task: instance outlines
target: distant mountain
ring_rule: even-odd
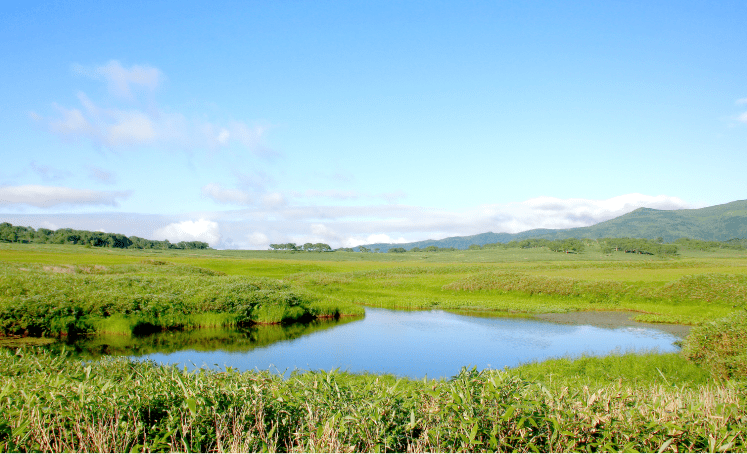
[[[534,229],[514,234],[489,232],[470,236],[452,237],[439,240],[427,240],[409,243],[378,243],[364,246],[372,250],[379,249],[384,252],[393,247],[401,247],[408,250],[414,247],[424,248],[432,245],[445,248],[451,247],[459,249],[466,249],[473,244],[481,245],[498,242],[502,243],[529,238],[542,238],[546,239],[623,237],[655,239],[661,237],[667,243],[683,237],[711,241],[723,241],[735,238],[747,238],[747,199],[699,209],[663,210],[640,208],[616,218],[587,227],[564,229]]]

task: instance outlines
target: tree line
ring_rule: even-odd
[[[311,252],[329,252],[333,251],[331,247],[327,244],[323,243],[306,243],[301,246],[294,243],[286,243],[282,244],[270,244],[270,248],[274,250],[304,251]]]
[[[473,244],[468,247],[469,250],[496,249],[521,249],[546,248],[553,252],[574,253],[581,253],[591,247],[598,248],[605,254],[616,252],[632,253],[648,255],[665,256],[677,255],[680,247],[706,251],[717,249],[743,250],[747,248],[747,239],[736,238],[725,241],[709,241],[681,238],[672,243],[665,243],[662,237],[652,239],[623,237],[625,238],[602,238],[596,239],[584,238],[580,239],[572,238],[551,240],[539,238],[532,238],[512,241],[505,243],[498,242],[481,245]],[[423,248],[413,247],[409,250],[403,247],[397,247],[389,248],[387,252],[391,253],[420,252],[445,252],[461,250],[454,247],[440,247],[432,245]],[[359,252],[380,252],[379,249],[372,250],[364,246],[358,246]],[[354,248],[340,248],[335,251],[354,252]]]
[[[576,253],[581,253],[593,245],[600,248],[602,253],[608,254],[617,251],[642,254],[663,256],[676,254],[679,246],[672,244],[664,244],[662,237],[654,240],[639,238],[605,238],[593,239],[585,238],[581,239],[569,238],[556,240],[536,239],[515,240],[508,243],[496,243],[484,245],[483,248],[518,248],[525,249],[545,247],[555,252]]]
[[[96,247],[103,247],[127,249],[210,249],[209,243],[197,241],[183,241],[176,243],[172,243],[167,240],[159,241],[146,239],[135,236],[128,237],[121,234],[63,228],[55,230],[43,228],[35,229],[31,227],[15,226],[9,223],[5,222],[0,224],[0,242],[11,243],[67,244],[72,244]]]
[[[717,241],[708,241],[685,238],[680,238],[674,242],[689,249],[695,249],[705,251],[711,251],[714,249],[721,249],[744,250],[747,245],[747,239],[742,239],[736,238],[721,242]]]
[[[728,242],[706,242],[698,240],[681,239],[677,241],[678,244],[664,244],[662,237],[654,240],[635,238],[607,238],[593,239],[585,238],[581,239],[573,238],[551,240],[539,238],[529,238],[531,239],[515,240],[505,243],[490,243],[482,245],[474,244],[469,246],[468,250],[497,249],[521,249],[546,248],[553,252],[570,253],[582,253],[591,247],[600,248],[603,253],[611,253],[617,251],[650,255],[665,256],[677,254],[679,245],[694,249],[695,246],[712,248],[717,247],[736,249],[741,248],[742,240],[735,239]],[[402,247],[389,248],[388,252],[393,253],[418,252],[443,252],[460,250],[453,247],[438,247],[433,245],[424,248],[414,247],[408,250]],[[364,247],[360,247],[361,252],[370,252]]]

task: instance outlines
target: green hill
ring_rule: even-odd
[[[619,238],[623,237],[655,239],[661,237],[666,242],[671,242],[679,238],[688,238],[712,241],[724,241],[734,238],[747,238],[747,199],[699,209],[663,210],[640,208],[616,218],[587,227],[567,229],[534,229],[514,234],[489,232],[470,236],[452,237],[439,240],[427,240],[403,244],[381,243],[364,246],[370,249],[384,252],[393,247],[401,247],[408,250],[414,247],[424,248],[431,245],[444,248],[466,249],[472,244],[480,245],[498,242],[502,243],[529,238],[560,239],[569,238]]]

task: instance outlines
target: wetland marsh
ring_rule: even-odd
[[[588,251],[583,254],[558,254],[543,250],[488,250],[395,254],[274,252],[270,251],[120,251],[69,246],[0,244],[0,322],[6,335],[32,335],[62,339],[51,347],[25,347],[1,351],[0,446],[5,451],[113,450],[118,451],[228,450],[329,451],[419,451],[738,450],[747,448],[745,405],[745,303],[747,299],[747,254],[737,251],[707,253],[684,250],[676,257],[645,257]],[[653,352],[646,345],[633,354],[611,334],[637,337],[662,341]],[[259,351],[265,362],[213,361],[216,348],[228,359]],[[501,359],[498,351],[525,352],[535,346],[551,354]],[[597,316],[627,310],[615,326]],[[302,347],[289,363],[280,363],[290,345]],[[322,354],[337,360],[312,364],[303,360]],[[206,364],[209,368],[158,365],[162,362]],[[381,366],[354,362],[367,357],[381,357]],[[286,375],[261,371],[269,361]],[[572,340],[557,340],[568,331],[582,335]],[[422,366],[442,362],[444,369],[434,372]],[[656,329],[663,326],[689,326],[668,331]],[[682,351],[672,343],[683,336]],[[60,347],[76,338],[79,346]],[[483,356],[469,356],[466,346]],[[173,359],[186,351],[192,358]]]

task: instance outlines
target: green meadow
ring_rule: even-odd
[[[0,244],[0,326],[6,347],[0,351],[0,451],[532,451],[743,451],[747,449],[747,316],[747,252],[736,250],[698,251],[681,247],[677,255],[664,257],[620,252],[606,253],[590,244],[581,254],[555,253],[546,248],[390,253],[180,250],[125,250],[67,245]],[[141,333],[207,329],[205,344],[223,341],[209,329],[259,325],[279,326],[267,341],[312,333],[315,320],[361,317],[364,306],[410,309],[440,309],[519,317],[582,311],[631,311],[637,321],[693,326],[679,354],[615,354],[605,357],[559,358],[500,371],[463,370],[450,379],[420,381],[383,375],[318,372],[295,373],[289,378],[265,373],[228,370],[189,371],[114,357],[84,361],[61,348],[35,347],[39,340],[78,336],[92,343],[103,333],[129,339]],[[228,335],[226,344],[242,342]]]

